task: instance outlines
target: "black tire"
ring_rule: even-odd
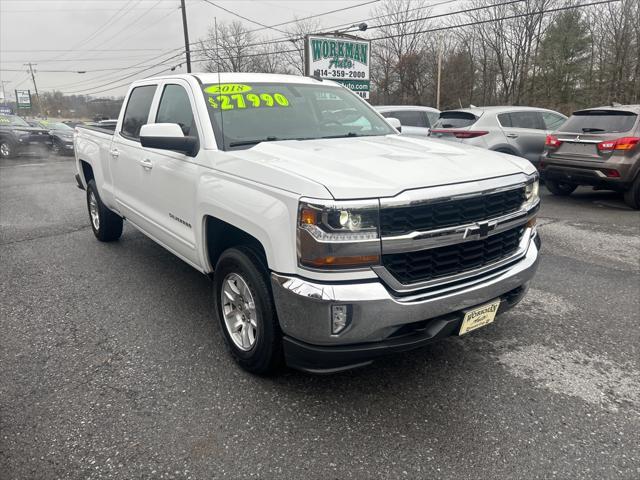
[[[573,193],[576,189],[578,185],[569,183],[560,182],[552,180],[545,180],[545,185],[548,190],[554,195],[559,196],[568,196]]]
[[[58,140],[53,140],[53,142],[51,148],[51,153],[53,153],[55,155],[61,155],[62,149],[62,147]]]
[[[629,190],[624,192],[624,198],[626,203],[632,208],[638,210],[640,209],[640,175],[638,175]]]
[[[242,368],[254,374],[265,375],[273,373],[283,365],[282,342],[282,337],[272,296],[268,282],[269,276],[265,260],[250,247],[241,246],[224,251],[218,261],[215,270],[213,287],[216,312],[226,345],[232,357]],[[236,345],[226,324],[222,308],[230,308],[230,304],[222,300],[222,293],[225,282],[233,274],[240,276],[248,288],[255,304],[255,318],[256,324],[253,345],[247,349],[243,349]],[[244,329],[243,325],[237,334]],[[241,313],[237,309],[232,311]]]
[[[10,141],[6,139],[1,139],[0,142],[0,158],[13,158],[15,155],[15,149],[14,144]]]
[[[89,214],[91,227],[96,238],[103,242],[111,242],[119,239],[123,230],[123,219],[118,215],[110,210],[102,203],[94,180],[90,180],[87,185],[87,206]],[[92,198],[95,199],[95,211],[98,217],[97,223],[94,219],[92,212]]]

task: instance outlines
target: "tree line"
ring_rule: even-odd
[[[598,0],[472,0],[449,3],[446,10],[434,10],[426,0],[387,0],[372,10],[368,31],[360,36],[371,39],[371,104],[411,104],[436,106],[438,69],[440,63],[440,109],[446,109],[478,105],[529,105],[549,108],[567,113],[579,108],[617,103],[640,103],[640,0],[623,0],[605,3]],[[304,34],[324,32],[316,18],[293,23],[288,30],[288,40],[276,43],[263,34],[250,30],[240,22],[218,23],[201,42],[195,56],[206,71],[222,71],[302,74],[304,70]]]

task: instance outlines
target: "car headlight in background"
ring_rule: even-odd
[[[362,268],[380,263],[380,246],[378,229],[379,213],[379,201],[352,201],[344,202],[313,200],[300,201],[298,219],[298,254],[299,262],[302,266],[321,269],[345,269]]]

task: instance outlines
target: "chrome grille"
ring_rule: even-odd
[[[409,232],[430,230],[455,226],[502,216],[519,210],[525,199],[525,187],[523,186],[505,191],[454,200],[445,199],[419,205],[410,205],[395,207],[385,207],[380,210],[380,230],[382,236],[402,235]]]
[[[464,242],[431,249],[382,255],[382,264],[400,283],[407,284],[422,282],[453,275],[476,269],[500,260],[513,254],[518,248],[525,226],[523,225],[490,236],[481,240]]]

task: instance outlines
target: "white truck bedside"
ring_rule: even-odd
[[[311,372],[330,372],[367,364],[381,355],[415,348],[444,337],[469,332],[485,325],[521,300],[537,268],[540,243],[534,220],[539,207],[538,178],[534,167],[526,160],[473,147],[399,135],[392,119],[385,119],[359,97],[335,83],[303,77],[260,74],[225,73],[166,76],[135,81],[126,97],[114,131],[88,125],[76,129],[75,146],[78,185],[87,191],[87,202],[93,234],[103,242],[120,238],[124,220],[198,270],[212,277],[217,319],[232,356],[246,369],[259,374],[273,371],[281,362]]]

